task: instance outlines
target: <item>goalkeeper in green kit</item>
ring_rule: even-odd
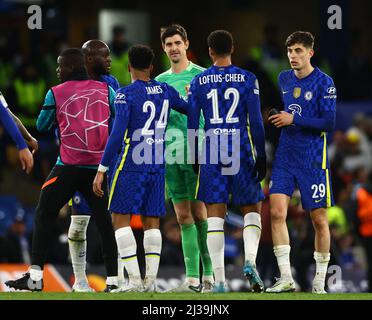
[[[192,164],[187,164],[187,116],[171,109],[167,127],[166,156],[166,196],[172,200],[179,224],[181,228],[183,254],[186,268],[186,281],[171,292],[212,292],[214,284],[212,265],[207,246],[207,214],[205,204],[195,199],[198,177],[193,170]],[[189,44],[186,31],[182,26],[174,24],[161,29],[161,38],[162,46],[170,61],[171,68],[155,78],[157,81],[164,82],[174,87],[186,99],[191,80],[205,69],[189,61],[186,54]],[[202,283],[200,283],[200,256],[203,267]],[[204,122],[201,117],[200,127],[204,127]]]

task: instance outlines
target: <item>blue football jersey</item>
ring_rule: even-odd
[[[114,76],[110,75],[101,75],[100,77],[100,81],[107,83],[110,86],[116,91],[120,88],[120,85],[118,81]]]
[[[168,119],[169,113],[171,107],[182,113],[187,113],[188,105],[186,101],[182,99],[177,91],[169,85],[152,80],[146,82],[137,79],[135,82],[117,91],[115,101],[115,109],[116,115],[113,130],[111,134],[102,159],[101,164],[107,166],[110,158],[111,158],[116,141],[123,142],[122,152],[118,159],[116,166],[119,170],[146,172],[164,172],[164,134]],[[122,136],[118,141],[118,136]]]
[[[282,128],[278,149],[276,154],[276,158],[281,159],[285,162],[294,161],[293,165],[307,164],[311,167],[320,167],[324,168],[329,166],[327,155],[327,129],[321,130],[300,125],[299,122],[310,122],[319,119],[335,119],[336,105],[336,90],[332,78],[327,75],[315,67],[313,71],[306,77],[301,79],[297,78],[293,70],[282,71],[279,76],[279,83],[282,99],[284,103],[284,111],[291,113],[295,115],[294,124]],[[290,160],[287,152],[290,152],[292,158]]]
[[[253,162],[256,150],[258,156],[265,157],[265,140],[262,117],[260,109],[259,88],[258,82],[254,74],[233,65],[224,67],[212,66],[194,78],[191,83],[189,93],[189,100],[191,111],[189,114],[189,120],[188,129],[198,129],[198,121],[200,113],[202,110],[205,121],[204,129],[206,134],[204,148],[206,152],[206,163],[213,163],[212,157],[216,157],[215,152],[216,142],[219,138],[219,153],[223,152],[223,145],[227,145],[229,156],[236,156],[243,160]],[[221,153],[218,158],[218,162],[225,162]],[[235,141],[239,141],[239,145],[235,144]]]

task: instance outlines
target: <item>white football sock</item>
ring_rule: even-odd
[[[86,240],[86,233],[90,218],[90,216],[86,215],[71,215],[71,221],[70,226],[68,232],[68,238],[69,248],[75,279],[75,283],[80,282],[87,282],[86,273],[86,251],[87,247]]]
[[[124,265],[119,252],[118,253],[118,280],[119,286],[124,286],[125,284],[124,267]]]
[[[107,277],[106,280],[106,285],[114,285],[118,286],[118,277],[116,276],[110,276],[112,277]]]
[[[328,252],[326,253],[314,252],[314,258],[316,262],[316,268],[315,279],[318,281],[322,281],[324,284],[326,276],[328,267],[328,264],[330,260],[330,253]]]
[[[119,252],[122,260],[127,271],[129,278],[130,283],[134,286],[138,286],[142,284],[139,266],[137,256],[137,246],[135,238],[133,233],[131,227],[124,227],[116,230],[115,235]]]
[[[290,246],[288,245],[277,245],[279,246],[274,246],[274,253],[277,259],[278,266],[280,271],[280,275],[281,279],[290,280],[294,279],[292,277],[290,262]]]
[[[35,265],[32,265],[29,271],[30,274],[30,278],[34,281],[41,281],[39,280],[43,279],[43,270],[41,270],[39,266]]]
[[[144,232],[144,237],[143,242],[145,254],[146,270],[145,283],[147,285],[154,281],[156,278],[158,271],[160,260],[161,251],[162,245],[162,237],[161,233],[159,229],[150,229],[145,231]]]
[[[207,245],[211,260],[216,282],[225,282],[224,250],[225,245],[224,236],[224,219],[217,217],[211,217],[207,219],[208,223]]]
[[[261,233],[261,217],[259,213],[253,212],[248,212],[244,217],[244,226],[243,235],[244,245],[245,257],[245,261],[249,261],[251,264],[256,265],[256,258],[260,239]]]

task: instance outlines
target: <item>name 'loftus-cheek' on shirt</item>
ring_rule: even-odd
[[[244,82],[245,80],[245,75],[243,74],[239,74],[235,73],[233,74],[212,74],[203,76],[199,78],[199,85],[203,85],[211,83],[232,82]]]

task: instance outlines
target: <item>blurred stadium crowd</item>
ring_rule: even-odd
[[[41,185],[56,160],[58,147],[54,132],[40,134],[36,131],[35,124],[47,89],[57,83],[55,71],[57,54],[70,44],[52,34],[45,34],[45,39],[35,44],[30,55],[25,56],[12,39],[12,34],[0,34],[0,87],[11,109],[21,120],[40,144],[39,150],[35,157],[35,168],[30,176],[25,176],[18,163],[17,149],[0,125],[0,225],[0,262],[21,263],[30,263],[30,242],[32,230],[33,216]],[[344,125],[337,124],[339,129],[333,133],[329,151],[332,169],[332,182],[336,205],[328,210],[332,238],[331,263],[351,270],[356,269],[367,270],[363,241],[358,229],[356,193],[361,186],[371,181],[372,163],[372,107],[361,113],[350,112],[354,120]],[[248,49],[249,54],[240,66],[255,73],[260,82],[262,111],[265,123],[268,160],[272,160],[280,132],[266,121],[268,110],[273,107],[280,108],[281,103],[277,85],[277,76],[280,71],[289,67],[282,42],[278,37],[278,28],[274,25],[268,25],[263,30],[262,43]],[[317,52],[312,62],[333,77],[337,88],[339,105],[347,101],[351,109],[354,102],[372,101],[371,57],[358,31],[354,31],[347,60],[335,67]],[[311,287],[305,273],[313,263],[313,250],[314,234],[309,215],[302,209],[299,194],[294,194],[288,214],[288,223],[292,246],[291,257],[296,273],[296,279],[302,290],[306,291]],[[164,240],[160,265],[183,266],[183,261],[180,232],[171,203],[167,205],[168,213],[161,226]],[[263,204],[263,229],[258,256],[258,268],[263,279],[271,282],[277,274],[276,263],[272,248],[268,197]],[[243,265],[242,219],[233,206],[229,208],[226,229],[226,264]],[[112,40],[109,44],[112,56],[112,73],[124,86],[130,82],[126,69],[128,43],[125,37],[125,29],[117,26],[113,31]],[[69,264],[67,232],[70,221],[67,205],[61,212],[56,226],[57,230],[48,262],[59,264]],[[91,264],[101,264],[102,260],[94,222],[88,227],[88,248],[87,261]],[[206,67],[210,64],[207,56],[190,50],[189,54],[192,61]],[[166,59],[157,59],[164,62],[157,65],[154,76],[167,68]],[[267,195],[270,176],[270,170],[263,186]],[[141,226],[137,226],[136,238],[141,241]],[[139,252],[140,260],[143,253]]]

